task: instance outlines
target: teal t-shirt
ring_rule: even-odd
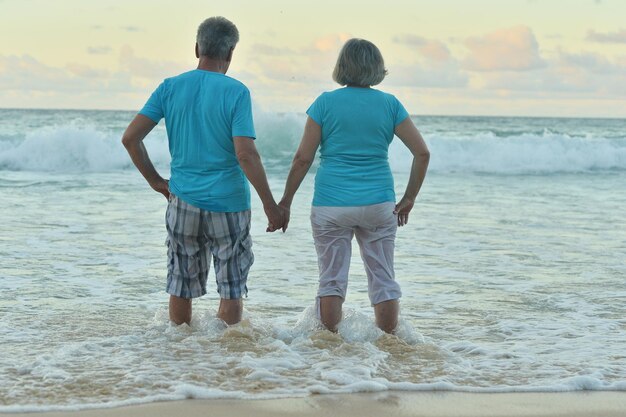
[[[321,127],[322,133],[320,148],[321,162],[316,174],[313,206],[358,206],[376,204],[389,201],[395,201],[394,182],[388,160],[388,148],[394,136],[395,127],[409,116],[402,104],[393,95],[371,88],[345,87],[319,96],[306,112]]]
[[[236,158],[233,136],[255,137],[249,89],[240,82],[223,74],[202,70],[194,70],[164,80],[151,96],[140,112],[157,123],[164,117],[166,125],[171,161],[170,191],[184,201],[205,210],[219,212],[236,212],[250,209],[250,192],[248,182]]]

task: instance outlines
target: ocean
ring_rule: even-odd
[[[243,323],[227,328],[215,316],[218,299],[210,271],[209,294],[195,302],[192,326],[170,326],[167,313],[165,227],[166,199],[152,191],[132,165],[119,139],[135,113],[124,111],[13,110],[0,110],[0,188],[3,218],[0,228],[0,412],[84,409],[188,398],[272,398],[392,390],[445,390],[479,392],[626,390],[626,119],[598,119],[412,116],[431,150],[431,167],[407,226],[399,229],[396,245],[396,276],[403,290],[398,336],[383,335],[375,326],[367,296],[366,277],[356,249],[339,335],[321,330],[312,311],[317,284],[317,263],[310,230],[309,215],[315,166],[305,180],[294,202],[288,233],[265,234],[266,223],[258,198],[252,193],[255,262],[250,275]],[[279,114],[255,112],[259,148],[275,195],[279,199],[306,117],[301,114]],[[411,157],[397,138],[389,151],[399,197],[407,182]],[[162,122],[145,141],[157,168],[166,176],[169,156]]]

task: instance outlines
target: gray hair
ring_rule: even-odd
[[[351,85],[365,87],[376,85],[380,83],[385,77],[387,73],[382,55],[380,51],[373,43],[366,40],[353,38],[347,41],[340,51],[338,59],[332,75],[334,81],[341,85]]]
[[[197,35],[198,52],[202,56],[206,56],[213,59],[218,59],[227,60],[231,49],[233,49],[239,40],[239,32],[235,25],[227,19],[220,16],[209,18],[203,21],[198,28]]]

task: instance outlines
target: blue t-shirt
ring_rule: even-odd
[[[394,136],[395,127],[409,116],[402,104],[393,95],[371,88],[347,87],[321,94],[306,112],[321,127],[322,133],[320,148],[321,162],[316,175],[313,206],[358,206],[375,204],[395,200],[394,183],[388,160],[388,148]]]
[[[152,95],[139,113],[158,123],[161,118],[165,119],[171,162],[170,191],[184,201],[205,210],[219,212],[236,212],[250,209],[250,192],[248,182],[236,158],[233,137],[240,136],[255,138],[250,95],[249,90],[240,82],[223,74],[202,70],[193,70],[171,78],[165,79]]]

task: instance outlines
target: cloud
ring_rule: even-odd
[[[66,65],[66,69],[72,74],[80,77],[89,78],[105,78],[109,76],[110,72],[108,71],[90,67],[82,64],[71,63]]]
[[[108,54],[112,52],[112,48],[108,46],[95,46],[91,47],[87,47],[87,50],[88,54],[97,55],[104,55]]]
[[[393,40],[396,43],[402,44],[412,48],[416,48],[421,55],[431,60],[438,61],[447,61],[451,59],[451,55],[449,50],[443,42],[437,40],[433,40],[410,34],[405,34],[394,37]]]
[[[626,62],[613,61],[604,56],[594,52],[583,52],[574,54],[565,52],[560,52],[556,62],[553,65],[560,78],[561,83],[577,89],[579,91],[584,91],[590,88],[596,95],[609,96],[620,96],[624,98],[626,95]]]
[[[313,44],[313,48],[318,51],[324,53],[329,52],[338,53],[340,48],[345,44],[345,42],[351,38],[350,34],[344,33],[338,33],[336,34],[332,34],[316,39]]]
[[[121,49],[119,61],[121,69],[130,73],[134,77],[148,78],[156,81],[185,71],[189,69],[186,64],[169,61],[157,61],[137,56],[132,48],[125,44]]]
[[[309,106],[314,97],[325,91],[339,87],[332,81],[332,72],[340,49],[346,41],[353,36],[346,33],[331,33],[299,46],[288,48],[278,48],[272,43],[256,43],[242,52],[235,52],[234,62],[229,74],[247,84],[253,93],[253,97],[263,97],[263,103],[281,111],[301,111]],[[238,64],[244,62],[243,66]]]
[[[559,51],[557,55],[547,61],[547,66],[536,71],[523,73],[503,72],[483,73],[482,81],[484,89],[527,93],[542,97],[561,95],[592,98],[617,98],[626,96],[626,62],[611,61],[607,57],[591,52],[572,53]]]
[[[142,30],[142,29],[136,26],[121,26],[120,28],[128,32],[138,32]]]
[[[278,57],[286,55],[290,55],[296,53],[295,51],[289,48],[281,47],[276,47],[272,45],[263,44],[257,43],[251,46],[254,53],[263,55],[272,56],[278,56]]]
[[[471,52],[464,62],[464,68],[473,71],[527,71],[545,67],[546,63],[539,53],[538,43],[532,31],[527,26],[518,26],[510,28],[501,29],[479,37],[473,37],[466,40],[465,45]]]
[[[163,78],[177,74],[189,69],[185,63],[177,63],[166,61],[157,61],[137,56],[129,46],[124,46],[120,52],[118,69],[112,71],[82,63],[69,63],[62,67],[50,66],[29,55],[12,55],[6,56],[0,55],[0,90],[17,92],[26,95],[36,93],[48,94],[55,93],[65,93],[76,96],[91,93],[99,94],[107,97],[113,94],[122,94],[143,93],[154,88]]]
[[[304,91],[325,89],[338,86],[333,83],[331,75],[340,49],[352,35],[345,33],[336,33],[321,37],[302,47],[286,51],[268,44],[254,44],[248,57],[252,64],[250,69],[256,76],[255,85],[271,85],[284,89],[288,83],[289,88]],[[458,61],[453,58],[447,48],[442,42],[426,39],[411,35],[404,35],[394,38],[395,42],[418,48],[423,59],[419,62],[395,63],[389,67],[389,74],[384,81],[384,85],[432,88],[450,88],[467,86],[469,80],[467,74],[461,72]]]
[[[347,33],[334,33],[319,38],[299,48],[286,49],[278,48],[272,45],[258,43],[253,45],[247,55],[249,65],[248,74],[255,74],[251,84],[257,88],[275,88],[274,94],[278,94],[277,87],[282,91],[301,91],[303,95],[310,91],[317,93],[321,90],[336,87],[331,76],[339,51],[348,39],[353,37]],[[418,62],[394,63],[389,67],[389,74],[383,84],[393,86],[435,88],[454,88],[468,86],[469,76],[462,72],[458,60],[454,59],[444,43],[411,35],[402,35],[394,38],[394,42],[417,48],[422,59]],[[415,54],[409,54],[412,58]]]
[[[603,74],[620,72],[625,69],[612,62],[606,57],[596,53],[582,52],[584,53],[569,53],[561,51],[558,56],[558,65],[562,67],[567,67],[584,71],[588,71],[595,74]]]
[[[394,42],[418,50],[420,59],[412,63],[391,66],[387,82],[397,86],[442,89],[449,88],[454,89],[463,88],[474,93],[497,90],[497,94],[534,94],[540,97],[551,94],[597,97],[619,97],[626,93],[626,56],[622,62],[594,52],[570,52],[558,50],[547,58],[540,56],[538,43],[530,29],[522,25],[512,28],[502,29],[480,36],[469,38],[464,43],[471,53],[462,60],[456,59],[443,42],[414,35],[404,35],[393,37]]]
[[[0,90],[18,90],[22,89],[31,90],[39,90],[53,88],[60,85],[67,76],[67,72],[62,69],[47,66],[41,63],[31,56],[27,55],[17,56],[11,55],[9,56],[0,56]]]
[[[136,56],[128,46],[120,52],[120,64],[116,70],[108,70],[85,63],[69,63],[62,67],[50,66],[30,55],[0,55],[0,97],[3,103],[9,103],[13,106],[67,108],[137,108],[145,101],[149,94],[163,78],[181,72],[182,65],[169,62],[154,61]]]
[[[16,56],[0,56],[0,90],[26,93],[39,92],[63,92],[73,94],[80,94],[88,92],[128,92],[137,90],[130,77],[123,73],[112,73],[80,64],[68,64],[65,68],[51,67],[28,55]]]
[[[404,34],[393,37],[393,42],[407,47],[418,54],[413,53],[408,56],[414,58],[414,62],[404,63],[395,63],[390,65],[389,72],[386,82],[393,86],[431,88],[461,88],[467,86],[469,82],[469,77],[461,68],[458,60],[453,57],[446,44],[438,40],[426,38],[411,34]]]
[[[406,65],[394,65],[390,70],[385,82],[392,86],[405,87],[438,88],[436,89],[455,88],[462,88],[467,86],[469,82],[469,78],[467,74],[461,71],[456,63],[452,62],[444,65],[422,65],[418,64]]]
[[[622,30],[614,32],[602,33],[591,30],[587,33],[587,37],[586,38],[588,41],[602,43],[626,43],[626,29],[622,29]]]
[[[331,75],[340,49],[346,41],[352,37],[346,33],[334,33],[316,39],[300,48],[282,49],[271,45],[258,43],[253,45],[246,57],[252,70],[259,79],[267,83],[288,83],[308,84],[312,83],[321,84],[331,81]]]

